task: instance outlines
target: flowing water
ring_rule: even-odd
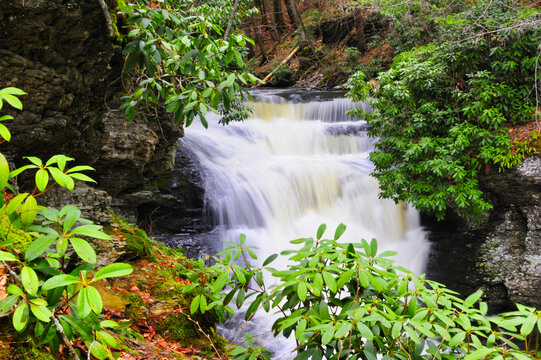
[[[193,152],[203,171],[206,207],[216,227],[214,235],[223,240],[235,241],[241,232],[246,234],[248,244],[257,246],[260,260],[293,246],[288,241],[298,238],[314,236],[319,225],[326,222],[329,238],[339,223],[343,223],[348,227],[341,240],[351,242],[374,238],[378,239],[380,251],[393,250],[398,252],[396,259],[403,266],[415,272],[422,272],[429,247],[417,213],[407,206],[378,198],[378,182],[368,174],[374,169],[368,157],[374,141],[366,136],[367,126],[363,120],[350,118],[344,113],[354,105],[341,96],[319,92],[295,93],[275,90],[256,92],[253,116],[246,121],[225,126],[219,125],[217,117],[210,117],[208,130],[195,123],[186,132],[186,136],[180,140],[180,146]],[[290,358],[291,345],[284,339],[273,339],[269,332],[273,320],[262,315],[255,318],[250,327],[262,335],[263,345],[272,350],[274,358]],[[234,332],[241,326],[238,321],[231,323],[223,329],[227,337],[235,337]],[[287,266],[284,262],[273,266]]]

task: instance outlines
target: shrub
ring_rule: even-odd
[[[449,205],[461,215],[479,220],[483,212],[492,207],[484,198],[477,181],[480,171],[490,172],[495,167],[501,171],[518,165],[533,149],[531,142],[512,139],[508,131],[509,127],[534,121],[536,100],[531,90],[535,84],[535,66],[541,35],[540,27],[534,25],[539,16],[537,11],[523,7],[509,0],[500,0],[495,2],[477,1],[468,11],[441,19],[448,41],[433,43],[396,57],[392,69],[379,75],[377,87],[373,88],[366,81],[363,74],[354,74],[349,81],[349,95],[354,101],[368,100],[374,108],[374,113],[364,114],[371,127],[369,135],[379,138],[370,157],[375,165],[374,176],[380,181],[381,197],[411,203],[418,209],[442,219]],[[352,112],[357,115],[363,113],[360,109]]]
[[[479,301],[483,292],[478,291],[464,299],[441,284],[416,275],[397,265],[388,258],[393,252],[378,253],[378,245],[376,240],[347,243],[338,242],[346,227],[341,223],[337,228],[332,239],[324,239],[325,225],[319,227],[316,238],[303,238],[292,241],[299,249],[283,251],[281,255],[288,256],[289,264],[287,269],[275,269],[269,266],[279,255],[272,255],[259,266],[250,263],[258,259],[251,248],[245,245],[245,237],[241,235],[239,244],[230,244],[209,271],[218,275],[211,286],[214,296],[221,295],[223,305],[227,305],[235,299],[237,308],[247,303],[246,320],[250,319],[256,311],[277,312],[279,317],[272,326],[273,332],[296,339],[296,359],[362,359],[366,360],[387,359],[522,359],[540,358],[539,343],[535,340],[541,328],[541,311],[517,304],[517,311],[488,317],[488,304]],[[252,336],[248,334],[245,338],[249,346],[235,348],[231,353],[237,359],[268,359],[268,352],[253,346]],[[263,272],[268,272],[278,281],[274,287],[268,289]],[[192,313],[210,306],[195,298],[191,308]],[[517,341],[523,342],[523,348],[518,348]]]

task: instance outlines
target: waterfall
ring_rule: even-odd
[[[253,116],[246,121],[223,126],[218,123],[218,116],[209,116],[209,128],[205,129],[196,123],[186,130],[186,136],[180,140],[180,146],[191,151],[203,169],[206,206],[217,227],[220,239],[236,242],[240,233],[246,234],[248,245],[257,246],[259,260],[292,247],[289,241],[297,238],[314,236],[319,224],[326,223],[329,238],[339,223],[343,223],[348,227],[341,240],[349,242],[377,238],[380,250],[397,250],[397,262],[415,272],[422,272],[428,249],[428,243],[421,227],[418,214],[409,206],[378,198],[378,182],[369,175],[373,168],[368,156],[374,141],[366,135],[368,126],[364,120],[347,117],[346,111],[356,105],[350,101],[332,94],[313,92],[307,94],[264,90],[254,93]],[[263,345],[272,350],[274,358],[288,358],[291,350],[278,339]],[[257,328],[266,325],[269,331],[272,321],[259,316]],[[283,263],[274,266],[287,266]]]

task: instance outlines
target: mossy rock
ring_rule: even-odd
[[[109,235],[113,236],[126,243],[124,250],[135,253],[141,257],[154,262],[156,261],[156,254],[154,249],[160,246],[148,237],[144,230],[141,229],[136,226],[130,224],[123,218],[113,216],[113,221],[112,225],[105,228],[104,231]]]

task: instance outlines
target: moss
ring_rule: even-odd
[[[0,359],[23,360],[55,360],[55,357],[48,352],[44,347],[40,349],[36,343],[32,339],[27,342],[15,341],[8,341],[14,335],[10,334],[2,334],[3,338],[0,341]]]
[[[120,240],[125,242],[127,250],[131,251],[148,260],[154,262],[157,260],[156,254],[154,248],[156,247],[157,243],[150,239],[143,230],[135,226],[128,224],[126,220],[113,215],[113,224],[105,229],[105,231],[108,235],[112,235]]]
[[[7,247],[11,249],[15,249],[19,250],[24,253],[32,241],[32,237],[26,232],[17,228],[13,227],[6,215],[2,215],[0,218],[0,242],[4,242],[7,241],[8,243]]]
[[[167,339],[171,341],[177,341],[183,343],[199,335],[195,327],[195,324],[191,322],[182,313],[177,315],[171,315],[162,320],[157,324],[156,331]]]
[[[55,358],[49,353],[43,350],[40,350],[35,347],[31,347],[27,351],[22,354],[21,359],[22,360],[55,360]],[[34,346],[33,343],[31,344]]]

